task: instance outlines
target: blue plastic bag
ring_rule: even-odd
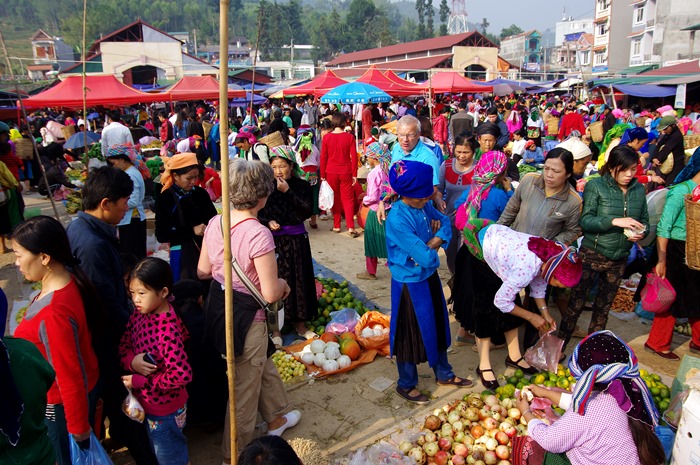
[[[113,465],[113,463],[95,435],[91,431],[90,438],[90,445],[89,449],[81,449],[75,440],[73,436],[69,434],[70,446],[70,452],[72,465]]]

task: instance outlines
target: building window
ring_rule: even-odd
[[[604,36],[607,34],[608,30],[607,26],[607,22],[602,22],[604,23],[600,23],[597,28],[597,35],[600,36]]]
[[[604,51],[599,51],[601,52],[595,52],[594,59],[594,64],[596,65],[600,65],[605,64],[606,60],[606,55]]]
[[[643,22],[644,20],[644,13],[645,9],[644,7],[640,7],[635,9],[635,14],[634,19],[635,17],[635,24],[639,24]]]
[[[597,0],[597,8],[599,12],[605,11],[609,9],[610,5],[610,0]]]
[[[589,65],[590,63],[590,51],[585,51],[581,52],[581,65]]]
[[[641,39],[636,39],[632,41],[632,56],[636,56],[641,55]]]

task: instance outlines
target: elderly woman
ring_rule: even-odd
[[[196,186],[200,176],[198,161],[194,153],[182,153],[165,160],[165,172],[161,175],[162,190],[156,204],[156,221],[155,234],[159,243],[170,243],[170,263],[175,281],[182,279],[197,279],[196,269],[199,258],[205,226],[217,212],[206,190]]]
[[[257,216],[275,189],[274,173],[270,166],[259,161],[233,159],[229,168],[231,189],[231,231],[223,232],[221,215],[213,217],[207,226],[197,271],[200,279],[213,279],[205,306],[206,330],[220,353],[225,354],[224,275],[224,239],[230,240],[232,255],[266,302],[274,303],[289,296],[290,288],[278,274],[274,237],[269,229],[260,223]],[[242,451],[254,438],[258,410],[268,427],[268,435],[280,436],[286,429],[296,425],[302,416],[298,410],[289,411],[289,399],[278,372],[270,357],[274,350],[268,334],[265,311],[234,272],[233,277],[234,327],[234,353],[235,357],[237,450]],[[225,463],[231,463],[229,409],[227,406],[222,447]]]
[[[128,200],[129,209],[118,225],[120,253],[132,254],[140,260],[146,257],[146,216],[143,205],[145,193],[145,179],[150,179],[150,172],[140,155],[130,143],[122,145],[116,145],[109,148],[106,157],[107,163],[126,172],[133,184],[133,190]]]
[[[326,180],[334,192],[333,221],[334,222],[332,231],[337,233],[341,232],[341,211],[345,216],[345,221],[348,234],[352,237],[360,236],[354,226],[355,195],[353,187],[357,181],[357,171],[358,167],[355,137],[344,130],[346,119],[342,113],[334,113],[332,117],[333,131],[323,136],[321,148],[320,167],[320,175],[322,180]]]
[[[654,172],[668,183],[675,179],[685,166],[685,159],[683,135],[677,126],[676,120],[674,116],[669,115],[661,118],[657,128],[661,135],[657,143],[657,148],[651,159]]]
[[[690,352],[700,355],[700,287],[700,271],[689,268],[685,261],[686,221],[685,196],[692,192],[700,183],[700,148],[695,151],[688,164],[678,176],[666,195],[666,202],[657,229],[657,247],[658,261],[653,271],[657,275],[668,280],[676,292],[676,298],[669,311],[655,315],[648,339],[645,344],[645,349],[665,359],[678,360],[678,356],[670,350],[671,342],[676,318],[688,318],[691,325],[692,338],[689,344]]]
[[[311,216],[313,207],[312,190],[308,182],[302,179],[303,172],[296,163],[293,148],[289,146],[277,146],[270,151],[270,165],[274,171],[276,188],[270,195],[265,207],[258,212],[260,222],[271,230],[278,256],[279,276],[289,284],[291,291],[284,301],[285,319],[288,323],[293,324],[298,335],[309,339],[317,336],[307,329],[304,322],[315,319],[318,313],[318,307],[315,289],[315,282],[309,238],[303,223]],[[279,346],[282,342],[279,334],[275,333],[272,341]]]
[[[610,331],[599,331],[590,335],[577,345],[568,366],[577,382],[572,394],[538,386],[528,386],[534,396],[547,399],[567,411],[551,425],[539,419],[531,409],[530,403],[524,395],[517,403],[528,426],[528,439],[516,441],[512,456],[540,455],[544,450],[544,460],[524,461],[529,465],[540,464],[569,463],[576,465],[623,463],[633,465],[658,465],[666,462],[663,448],[653,429],[658,425],[659,415],[648,387],[640,377],[637,357],[627,344]]]

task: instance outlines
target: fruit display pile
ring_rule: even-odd
[[[462,400],[456,401],[434,411],[432,415],[427,416],[423,425],[421,434],[415,442],[403,441],[398,445],[402,452],[415,460],[418,465],[461,465],[468,464],[491,465],[511,465],[512,437],[526,434],[527,427],[514,398],[505,398],[501,400],[487,391],[481,394],[475,393],[464,396]]]
[[[93,158],[97,159],[101,161],[105,161],[104,157],[102,153],[102,148],[100,143],[96,143],[92,145],[91,145],[89,149],[88,150],[88,158]]]
[[[306,373],[306,368],[304,364],[299,362],[292,355],[278,349],[272,356],[272,360],[278,371],[283,382],[288,382],[297,377],[301,376]]]
[[[82,197],[80,191],[73,191],[66,199],[65,207],[68,214],[74,214],[83,209],[82,202]]]
[[[348,332],[342,334],[338,337],[329,333],[324,334],[321,339],[316,339],[306,346],[301,352],[294,354],[302,363],[311,366],[315,366],[327,374],[349,367],[351,363],[359,358],[361,353],[361,349],[355,338],[353,333]]]
[[[326,325],[331,321],[331,312],[346,308],[354,309],[360,317],[371,309],[366,308],[363,303],[352,294],[347,281],[339,282],[329,278],[316,278],[323,285],[324,291],[318,299],[319,315],[316,319],[306,322],[308,329],[319,335],[324,334]]]
[[[690,337],[692,334],[691,326],[689,322],[686,322],[682,324],[677,324],[674,329],[675,332],[682,335]]]

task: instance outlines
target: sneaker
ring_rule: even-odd
[[[268,436],[281,436],[287,428],[291,428],[297,425],[301,418],[301,414],[298,410],[294,410],[284,415],[284,417],[286,420],[285,424],[274,430],[267,431]]]

